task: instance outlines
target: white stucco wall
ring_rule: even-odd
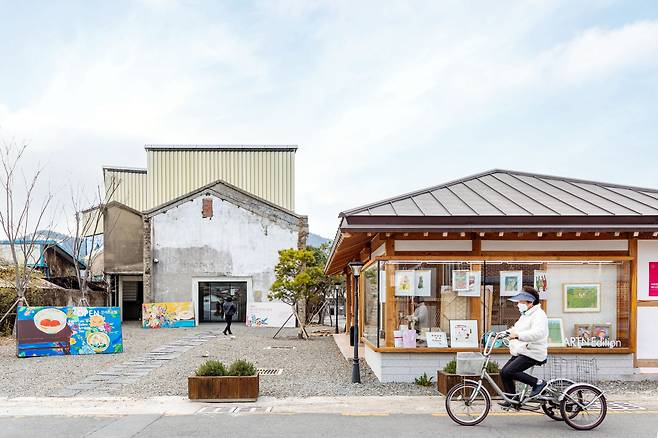
[[[152,236],[153,258],[159,260],[152,267],[153,296],[155,301],[197,301],[197,285],[199,281],[245,280],[248,284],[247,301],[247,320],[253,312],[268,311],[272,315],[268,325],[280,325],[291,312],[289,306],[282,303],[272,303],[267,300],[267,294],[274,280],[274,268],[278,260],[278,250],[297,247],[299,229],[293,225],[259,215],[214,196],[201,196],[152,217]],[[205,197],[213,197],[213,218],[202,218],[202,202]],[[288,325],[294,324],[293,318]]]

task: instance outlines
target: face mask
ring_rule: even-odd
[[[517,306],[521,314],[525,313],[528,309],[528,305],[524,303],[518,303]]]

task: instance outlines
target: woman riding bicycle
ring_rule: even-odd
[[[504,366],[500,372],[505,392],[512,395],[516,393],[514,381],[519,381],[533,387],[528,398],[537,397],[546,386],[545,382],[524,372],[531,367],[545,363],[547,358],[548,338],[548,326],[547,317],[540,304],[538,291],[531,287],[524,287],[524,291],[509,299],[516,302],[521,315],[518,321],[508,330],[510,339],[509,346],[512,357]],[[502,406],[512,406],[507,401]]]

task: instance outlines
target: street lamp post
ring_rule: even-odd
[[[338,334],[339,332],[338,320],[339,304],[339,298],[340,284],[336,283],[338,284],[335,284],[335,310],[334,314],[335,320],[335,333]]]
[[[355,285],[354,286],[354,343],[353,363],[352,372],[352,383],[361,383],[360,377],[359,356],[358,352],[359,344],[359,320],[358,322],[359,310],[358,306],[359,300],[359,280],[360,272],[363,266],[363,263],[357,262],[351,262],[349,265],[354,276]]]

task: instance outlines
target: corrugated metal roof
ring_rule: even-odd
[[[251,144],[245,145],[232,145],[222,144],[208,145],[186,144],[155,144],[153,145],[145,145],[145,150],[194,150],[198,151],[209,150],[245,151],[296,151],[298,147],[295,145],[255,145]]]
[[[497,169],[489,171],[352,209],[341,213],[340,217],[353,216],[654,216],[658,215],[658,190],[560,177]]]

